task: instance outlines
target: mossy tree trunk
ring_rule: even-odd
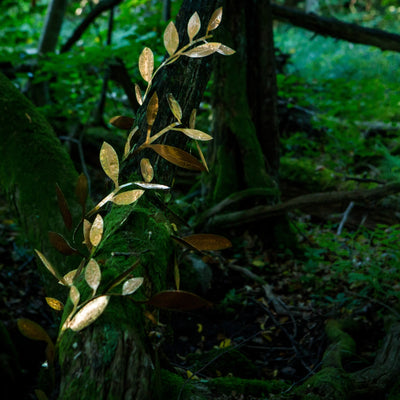
[[[275,188],[279,164],[279,138],[276,108],[276,82],[273,47],[272,24],[269,1],[242,1],[224,0],[225,29],[220,32],[219,40],[235,49],[237,53],[228,60],[221,58],[215,59],[214,126],[215,140],[210,164],[213,169],[213,201],[218,202],[235,192],[253,188]]]

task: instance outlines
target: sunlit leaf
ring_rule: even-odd
[[[191,170],[204,171],[205,167],[194,157],[190,154],[178,148],[171,146],[165,145],[155,144],[147,146],[152,149],[156,152],[162,157],[173,164],[186,169]]]
[[[71,286],[70,289],[69,296],[75,308],[77,306],[80,300],[80,295],[79,291],[75,286]]]
[[[153,53],[151,49],[147,47],[145,47],[142,52],[139,58],[139,70],[142,77],[146,82],[150,82],[151,80],[154,68],[154,57]]]
[[[67,240],[61,235],[55,232],[49,232],[48,234],[50,243],[51,243],[54,248],[62,254],[65,255],[69,255],[78,254],[79,252],[69,244]]]
[[[75,269],[68,272],[68,273],[63,276],[64,281],[65,281],[68,286],[72,286],[77,273],[77,269]]]
[[[83,224],[83,228],[84,242],[83,242],[87,247],[89,251],[91,250],[92,246],[90,240],[90,232],[92,225],[92,223],[86,219],[84,219]]]
[[[68,324],[68,327],[74,331],[78,332],[85,328],[95,321],[104,311],[108,304],[110,296],[104,295],[96,298],[87,303],[84,307],[78,311]]]
[[[131,141],[136,132],[138,132],[138,127],[135,127],[129,134],[125,144],[124,151],[123,160],[125,160],[128,156],[131,149]]]
[[[131,129],[135,121],[134,118],[126,116],[114,116],[116,117],[112,117],[109,122],[114,126],[120,129],[128,130]]]
[[[139,199],[143,194],[145,190],[136,189],[138,190],[132,190],[120,193],[114,196],[112,200],[115,204],[120,205],[128,205],[133,203]]]
[[[111,192],[96,205],[87,215],[87,217],[91,216],[99,210],[103,205],[112,200],[113,196],[114,196],[114,192]]]
[[[69,230],[71,230],[73,225],[72,221],[72,217],[68,204],[64,195],[60,187],[56,183],[56,192],[58,205],[60,212],[62,216],[65,227]]]
[[[236,51],[229,47],[222,44],[221,44],[217,50],[218,53],[224,55],[231,55],[235,53],[236,53]]]
[[[179,104],[172,94],[170,92],[167,96],[168,103],[172,113],[179,122],[181,122],[182,114],[182,110]]]
[[[232,243],[226,238],[222,236],[213,234],[196,234],[188,236],[182,238],[185,242],[191,244],[189,245],[201,251],[206,250],[220,250],[228,248],[232,246]]]
[[[53,276],[57,278],[57,280],[62,280],[60,281],[64,284],[66,284],[66,283],[63,278],[60,278],[60,276],[58,272],[51,264],[41,252],[35,249],[35,251],[38,256],[46,268],[51,272]]]
[[[143,103],[143,99],[142,92],[138,84],[135,83],[135,91],[136,99],[139,105],[142,105]]]
[[[133,265],[119,275],[112,281],[108,284],[104,291],[105,293],[110,291],[115,287],[125,280],[133,271],[140,263],[138,259]]]
[[[86,267],[85,272],[85,279],[88,285],[93,289],[93,293],[95,293],[100,284],[101,278],[101,272],[100,268],[98,264],[95,259],[90,259]]]
[[[142,158],[140,162],[140,167],[142,176],[146,183],[147,182],[148,183],[152,181],[154,176],[154,170],[148,158]]]
[[[106,142],[104,142],[101,148],[100,153],[100,162],[103,169],[106,174],[114,183],[116,187],[118,187],[119,167],[119,162],[118,157],[116,152],[112,146]]]
[[[176,51],[179,45],[179,36],[176,28],[173,22],[171,21],[167,26],[164,32],[163,41],[164,39],[164,45],[166,49],[170,56],[172,56]]]
[[[150,127],[151,126],[153,125],[157,115],[158,109],[158,97],[156,92],[154,92],[148,104],[146,112],[147,123]]]
[[[195,12],[191,17],[188,22],[187,31],[189,38],[190,43],[199,31],[201,26],[201,22],[199,16],[197,12]]]
[[[199,58],[207,56],[212,54],[216,52],[219,48],[221,44],[222,43],[216,42],[210,42],[203,44],[196,47],[183,53],[183,55],[193,58]]]
[[[57,311],[62,311],[64,307],[64,304],[60,301],[54,298],[49,297],[45,297],[45,299],[48,305],[53,309]]]
[[[206,160],[200,147],[197,141],[196,142],[196,147],[199,153],[200,158],[207,172],[209,172],[209,170]]]
[[[77,183],[75,188],[75,192],[79,203],[84,213],[86,208],[86,203],[88,195],[88,182],[87,178],[85,174],[81,173],[78,178]]]
[[[195,294],[189,292],[177,290],[166,290],[158,293],[151,298],[147,303],[158,308],[165,309],[177,310],[182,311],[187,311],[196,309],[204,307],[210,307],[211,303],[200,297]]]
[[[220,25],[222,18],[222,10],[223,12],[222,6],[214,11],[209,21],[207,29],[207,33],[215,29]]]
[[[104,226],[104,222],[103,219],[100,214],[97,214],[97,215],[90,229],[90,230],[89,234],[90,242],[93,246],[98,246],[102,238]]]
[[[122,294],[125,295],[129,295],[133,293],[143,284],[144,278],[140,277],[135,277],[137,278],[132,278],[124,282],[122,289]]]
[[[170,187],[165,185],[152,183],[140,182],[132,182],[136,185],[142,188],[146,189],[150,189],[169,190],[170,188]]]
[[[183,133],[187,136],[195,140],[206,141],[212,140],[214,138],[213,137],[199,130],[187,128],[173,128],[173,130],[182,132]]]
[[[189,128],[193,129],[195,128],[195,124],[196,120],[197,110],[195,109],[193,109],[190,116],[189,121]]]
[[[39,341],[43,341],[49,343],[53,343],[47,332],[40,325],[33,321],[25,318],[17,319],[17,324],[18,328],[22,335],[30,339]]]

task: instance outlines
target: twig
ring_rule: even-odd
[[[341,221],[337,230],[337,234],[338,236],[341,235],[343,228],[353,207],[354,207],[354,203],[355,202],[351,201],[348,206],[343,215],[343,217]]]

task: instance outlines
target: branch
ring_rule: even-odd
[[[299,27],[309,30],[324,36],[329,36],[355,43],[378,47],[382,50],[387,50],[400,52],[400,35],[384,31],[379,29],[366,28],[355,24],[343,22],[333,18],[327,18],[274,4],[271,4],[272,11],[274,19],[292,24]]]
[[[315,193],[299,196],[280,204],[268,206],[259,206],[249,209],[215,216],[208,221],[207,228],[219,226],[224,226],[224,228],[229,228],[266,219],[274,216],[281,215],[289,211],[317,205],[338,203],[344,201],[348,202],[355,201],[368,201],[375,200],[400,192],[400,182],[395,182],[390,184],[367,190],[361,190],[334,192],[327,192]]]
[[[74,44],[78,41],[86,30],[95,19],[102,13],[107,10],[111,9],[121,3],[124,0],[103,0],[94,7],[85,18],[81,23],[75,30],[72,35],[67,41],[61,48],[60,53],[68,52]]]

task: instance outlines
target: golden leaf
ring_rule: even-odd
[[[236,51],[225,45],[221,44],[217,50],[218,53],[224,55],[231,55],[235,53],[236,53]]]
[[[72,217],[68,204],[64,195],[60,187],[56,183],[56,191],[58,206],[63,219],[64,224],[67,229],[70,230],[72,229]]]
[[[110,296],[104,295],[96,298],[87,303],[84,307],[78,311],[68,324],[69,328],[76,332],[80,331],[88,326],[96,320],[103,312],[107,306],[110,298]]]
[[[196,120],[197,110],[195,109],[193,109],[190,116],[189,121],[189,128],[193,129],[195,128],[195,124]]]
[[[48,305],[53,309],[57,311],[62,311],[64,307],[63,303],[60,301],[54,298],[49,297],[45,297],[45,299]]]
[[[196,143],[196,147],[199,153],[200,157],[201,160],[207,172],[209,172],[209,170],[206,160],[200,147],[197,141]]]
[[[68,255],[77,254],[78,252],[76,249],[71,246],[63,236],[55,232],[48,232],[49,239],[54,248],[62,254],[64,255]]]
[[[33,321],[25,318],[17,319],[17,324],[18,328],[22,335],[30,339],[39,341],[43,341],[48,343],[52,343],[52,341],[48,334],[40,325]]]
[[[209,234],[195,234],[182,238],[183,241],[187,243],[191,246],[201,251],[204,250],[220,250],[228,248],[232,246],[232,243],[228,239],[224,237],[219,235]]]
[[[90,252],[92,247],[90,240],[90,232],[92,224],[91,222],[86,219],[84,219],[83,224],[83,228],[84,242],[83,242],[87,247]]]
[[[80,204],[83,211],[83,213],[86,207],[86,203],[88,195],[88,182],[87,178],[85,174],[81,173],[78,178],[77,183],[75,188],[75,192],[79,203]]]
[[[143,194],[145,192],[144,190],[136,189],[137,190],[132,190],[124,192],[118,194],[113,197],[112,202],[113,202],[118,205],[128,205],[133,203],[139,199]]]
[[[164,39],[164,45],[166,49],[170,56],[172,56],[176,51],[179,45],[179,36],[176,28],[173,22],[171,21],[167,26],[164,32],[163,41]]]
[[[142,160],[141,158],[140,165],[141,173],[142,175],[144,180],[148,183],[152,181],[154,176],[154,170],[148,158],[143,158]]]
[[[171,111],[175,117],[179,122],[181,122],[182,114],[182,110],[179,104],[172,94],[170,92],[167,96],[167,100]]]
[[[122,295],[129,295],[133,293],[143,284],[144,278],[142,277],[138,277],[136,278],[132,278],[124,282],[122,290]]]
[[[155,121],[158,110],[158,97],[156,92],[154,92],[148,104],[146,112],[147,124],[151,127]]]
[[[131,141],[136,132],[138,132],[138,127],[136,126],[129,134],[125,144],[124,151],[123,160],[125,160],[128,156],[131,149]]]
[[[78,304],[80,299],[80,294],[78,290],[75,286],[71,286],[70,289],[69,296],[75,308]]]
[[[104,222],[103,219],[100,214],[97,214],[97,215],[94,220],[89,233],[90,243],[94,246],[98,246],[98,245],[101,241],[103,233],[104,226]]]
[[[95,293],[100,284],[101,278],[101,272],[100,268],[98,264],[95,259],[90,259],[86,267],[85,274],[85,279],[87,283],[93,290],[93,294]]]
[[[132,182],[136,185],[142,188],[147,189],[152,189],[169,190],[170,188],[170,187],[165,185],[152,183],[142,182]]]
[[[106,174],[114,183],[116,187],[118,187],[119,167],[119,162],[118,157],[116,152],[112,146],[104,141],[100,151],[100,162],[103,169]]]
[[[178,148],[171,146],[165,145],[156,144],[147,146],[150,148],[156,152],[162,157],[173,164],[186,169],[191,170],[204,171],[205,167],[194,157],[190,154]]]
[[[192,42],[192,41],[195,36],[199,31],[201,26],[201,22],[199,16],[197,12],[195,12],[191,17],[188,22],[187,30],[189,38],[189,41]]]
[[[212,54],[216,52],[219,48],[221,44],[222,43],[216,42],[210,42],[203,44],[196,47],[183,53],[183,55],[193,58],[199,58],[207,56]]]
[[[207,29],[207,33],[215,29],[220,25],[222,18],[222,14],[223,8],[221,7],[214,11],[209,21]]]
[[[112,118],[111,118],[109,122],[114,126],[120,129],[128,130],[131,129],[135,121],[134,118],[125,116],[116,116]]]
[[[143,98],[141,90],[138,84],[135,83],[135,91],[136,99],[139,105],[142,105],[143,103]]]
[[[182,132],[183,133],[187,136],[195,140],[206,141],[212,140],[214,138],[213,137],[199,130],[187,128],[173,128],[173,130]]]
[[[66,274],[65,274],[63,278],[66,283],[68,286],[72,286],[75,278],[76,277],[77,269],[75,269],[70,271]]]
[[[59,280],[65,285],[66,283],[62,277],[60,280],[60,276],[58,272],[51,264],[41,252],[35,249],[35,251],[38,256],[44,265],[52,274],[55,277]]]
[[[142,77],[146,82],[150,82],[151,81],[154,68],[154,57],[153,53],[151,49],[147,47],[145,47],[142,52],[139,58],[139,70]]]

